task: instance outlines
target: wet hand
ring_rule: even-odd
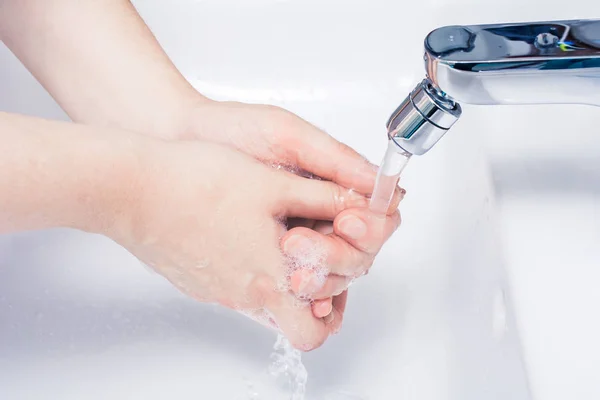
[[[332,220],[347,208],[366,206],[367,199],[330,182],[306,179],[282,170],[275,170],[229,147],[199,141],[185,142],[170,142],[156,141],[140,150],[138,173],[132,183],[136,188],[131,192],[140,194],[132,201],[130,210],[122,215],[110,236],[187,295],[204,302],[215,302],[277,325],[296,347],[303,350],[316,348],[339,327],[314,316],[309,302],[300,301],[290,289],[290,276],[298,265],[280,251],[280,242],[287,229],[281,222],[284,218]]]
[[[325,225],[314,230],[303,227],[297,227],[288,231],[282,239],[282,248],[292,259],[305,260],[308,253],[320,253],[320,266],[328,271],[327,279],[323,279],[311,268],[293,271],[291,278],[291,288],[298,295],[313,300],[312,310],[315,316],[323,318],[329,324],[343,315],[335,307],[346,300],[346,289],[356,278],[367,274],[382,246],[400,225],[400,215],[396,204],[392,204],[387,215],[376,214],[365,208],[354,208],[342,211],[334,220],[333,224],[329,227]],[[343,293],[342,300],[335,299]],[[402,193],[397,200],[401,199]]]
[[[234,147],[268,164],[288,167],[300,174],[307,173],[367,195],[373,191],[377,168],[352,149],[292,113],[278,107],[230,102],[215,102],[203,99],[193,112],[183,137],[211,140]],[[298,259],[307,256],[307,248],[316,247],[321,254],[321,269],[329,272],[327,278],[316,276],[310,268],[300,268],[292,276],[292,288],[296,294],[312,299],[314,316],[325,318],[327,322],[340,323],[347,295],[345,291],[353,279],[366,273],[380,249],[400,223],[397,207],[404,194],[404,190],[397,188],[386,218],[369,212],[365,208],[350,210],[336,217],[334,221],[317,221],[313,219],[290,219],[287,224],[290,230],[282,240],[282,246],[289,256]],[[338,300],[332,302],[334,296],[339,296]]]

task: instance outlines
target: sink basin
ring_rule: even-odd
[[[600,318],[597,312],[600,296],[596,286],[600,278],[600,249],[598,245],[600,238],[600,139],[593,128],[600,115],[600,107],[541,106],[490,110],[481,113],[481,118],[491,118],[499,123],[489,127],[486,146],[501,218],[500,230],[504,247],[504,258],[513,297],[524,357],[535,399],[596,398],[600,397],[600,383],[595,379],[600,352],[597,340],[600,335]],[[547,118],[552,114],[568,116],[568,118]],[[566,133],[570,136],[568,143],[563,143]]]
[[[600,237],[597,164],[591,156],[599,151],[600,141],[591,137],[592,111],[570,108],[565,112],[564,131],[544,107],[493,109],[466,106],[462,119],[430,153],[412,159],[401,180],[408,193],[401,206],[403,226],[384,247],[370,274],[351,287],[344,328],[320,349],[302,356],[309,374],[307,399],[554,400],[575,392],[581,398],[598,398],[600,389],[593,373],[600,354],[593,346],[600,330],[592,308],[600,299],[593,287],[599,253],[594,245]],[[59,229],[0,236],[0,397],[4,399],[58,398],[63,399],[281,399],[290,397],[265,375],[276,335],[239,314],[185,298],[120,247],[104,237]],[[430,0],[419,3],[426,21],[411,18],[400,2],[372,1],[340,2],[264,0],[148,1],[134,2],[172,59],[195,87],[212,98],[274,104],[286,107],[378,162],[386,149],[385,120],[422,77],[421,40],[434,27],[456,23],[503,22],[518,19],[572,18],[546,0],[547,11],[540,15],[540,5],[521,6],[518,15],[461,0],[444,2]],[[1,47],[0,110],[63,119],[67,117],[6,48]],[[545,138],[572,130],[570,111],[581,117],[581,146],[565,153]],[[537,131],[516,150],[511,135]],[[579,183],[574,183],[569,172],[584,172]],[[576,1],[583,7],[592,10],[592,2]],[[546,153],[534,146],[542,140]],[[527,157],[533,149],[541,157]]]

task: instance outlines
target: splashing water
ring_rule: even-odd
[[[410,159],[411,155],[403,150],[390,140],[384,158],[378,171],[376,182],[369,206],[370,210],[376,213],[383,214],[387,212],[400,176],[405,167]]]
[[[301,352],[295,349],[291,344],[284,336],[279,334],[271,355],[272,363],[269,370],[272,376],[279,380],[283,380],[286,387],[290,394],[289,400],[305,400],[306,385],[308,377],[307,371],[301,360]]]
[[[278,336],[271,355],[271,363],[269,367],[269,378],[265,381],[252,382],[251,380],[245,380],[246,392],[244,397],[238,400],[305,400],[308,376],[307,371],[301,360],[302,352],[296,350],[286,338],[281,333]],[[316,397],[308,397],[314,400],[369,400],[368,397],[337,388],[339,389],[320,394]],[[274,387],[266,381],[273,381],[277,384]]]

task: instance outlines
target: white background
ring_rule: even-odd
[[[589,107],[538,106],[485,108],[465,106],[462,119],[432,152],[411,161],[402,180],[409,193],[402,205],[404,225],[385,247],[370,275],[352,286],[344,329],[322,348],[304,357],[309,374],[309,399],[350,399],[342,390],[363,399],[529,399],[544,400],[600,398],[599,294],[600,238],[600,137],[596,129],[600,110]],[[263,399],[285,399],[264,376],[275,335],[242,316],[185,299],[115,244],[104,238],[63,229],[0,237],[0,399],[249,399],[248,380],[264,388]],[[440,25],[600,17],[600,6],[591,0],[522,2],[511,0],[500,2],[428,0],[409,1],[143,0],[134,2],[178,67],[197,88],[213,98],[282,104],[378,162],[385,149],[385,120],[423,75],[421,42],[428,32]],[[64,119],[64,114],[6,48],[0,47],[0,110]]]

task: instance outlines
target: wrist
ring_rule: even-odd
[[[115,120],[81,120],[81,122],[102,126],[112,126],[159,139],[171,141],[176,140],[194,139],[193,131],[198,119],[198,112],[217,102],[204,96],[191,87],[183,87],[168,94],[163,94],[160,100],[145,101],[140,99],[136,103],[136,107],[128,110],[122,110],[122,114]],[[100,115],[93,118],[101,118]]]
[[[191,93],[183,91],[170,103],[177,105],[170,113],[164,113],[154,123],[152,136],[164,140],[173,141],[198,139],[202,134],[198,131],[201,126],[201,121],[210,116],[210,112],[211,108],[220,103],[204,96],[193,89]],[[148,133],[148,131],[138,131],[141,133]]]
[[[62,227],[74,228],[90,232],[108,234],[120,224],[128,222],[127,215],[136,196],[137,153],[144,142],[137,135],[67,123],[9,114],[0,113],[0,138],[4,145],[0,151],[0,185],[3,189],[0,199],[0,232],[7,232]]]
[[[65,184],[58,193],[59,198],[54,209],[49,211],[50,215],[55,215],[57,219],[54,225],[76,229],[91,233],[100,234],[116,239],[131,227],[139,190],[138,178],[139,172],[139,154],[147,139],[128,132],[99,130],[95,132],[84,128],[68,145],[72,146],[68,156],[72,157],[71,172],[56,171],[59,176],[63,175]]]
[[[74,228],[93,233],[104,235],[120,243],[122,238],[128,237],[133,229],[137,218],[142,189],[141,176],[143,168],[143,156],[153,139],[129,132],[110,132],[102,134],[102,139],[97,156],[92,162],[97,165],[97,172],[92,174],[91,181],[94,185],[82,190],[89,191],[82,197],[86,203],[78,221],[79,225]]]

